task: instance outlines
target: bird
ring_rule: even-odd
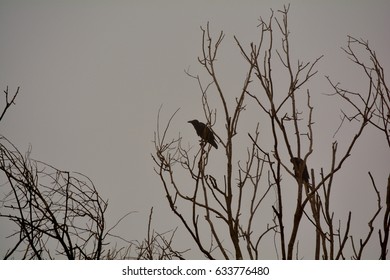
[[[299,178],[300,173],[302,177],[303,182],[309,183],[309,175],[307,167],[304,161],[301,159],[297,157],[294,157],[290,160],[292,164],[293,162],[294,170],[296,178]]]
[[[216,149],[218,149],[218,147],[215,140],[214,134],[209,127],[208,127],[203,123],[195,119],[195,120],[188,121],[188,123],[191,123],[194,127],[198,136],[202,138],[202,139],[210,144]]]

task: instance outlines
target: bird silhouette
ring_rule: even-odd
[[[188,121],[188,123],[191,123],[194,127],[198,136],[200,137],[205,141],[212,145],[215,149],[218,149],[218,147],[215,140],[214,134],[209,127],[207,127],[204,123],[200,122],[197,120],[190,120],[192,121]]]
[[[303,182],[309,183],[309,175],[307,167],[303,160],[297,157],[294,157],[290,160],[292,164],[293,162],[294,170],[296,178],[299,178],[300,173],[301,174]]]

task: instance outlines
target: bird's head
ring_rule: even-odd
[[[196,125],[200,122],[198,120],[194,119],[195,120],[191,120],[187,122],[190,123],[194,125]]]

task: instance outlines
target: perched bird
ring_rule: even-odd
[[[197,135],[217,149],[218,147],[216,143],[215,138],[213,133],[204,123],[200,122],[197,120],[190,120],[192,121],[188,121],[188,123],[191,123],[194,127],[196,131]]]
[[[306,164],[304,162],[302,159],[295,157],[294,157],[290,159],[291,163],[293,163],[295,175],[298,179],[298,176],[301,174],[303,182],[309,183],[309,175]]]

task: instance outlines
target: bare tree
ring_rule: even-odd
[[[348,58],[361,69],[368,82],[367,90],[363,91],[359,90],[353,91],[343,87],[338,83],[333,83],[329,77],[326,77],[334,90],[334,94],[340,98],[353,108],[354,113],[350,114],[343,112],[343,118],[340,127],[343,125],[345,120],[359,122],[370,125],[382,133],[390,149],[390,93],[387,85],[383,68],[375,52],[371,48],[367,41],[348,36],[347,46],[343,49]],[[385,212],[383,216],[383,228],[378,230],[380,247],[381,248],[380,259],[386,259],[387,255],[390,230],[390,173],[387,180],[386,195],[386,201]],[[377,195],[378,201],[377,211],[369,222],[369,233],[365,239],[360,239],[359,245],[360,249],[355,249],[355,244],[351,235],[351,241],[355,253],[354,258],[361,259],[363,249],[366,245],[374,230],[373,223],[375,219],[383,207],[381,200],[380,192],[377,187],[371,172],[368,172],[374,189]]]
[[[223,120],[224,134],[216,133],[225,153],[223,176],[208,165],[213,152],[204,141],[200,141],[200,148],[194,153],[191,148],[184,148],[181,135],[169,140],[169,130],[176,112],[169,119],[164,130],[160,130],[160,110],[158,116],[154,142],[156,151],[152,156],[156,164],[155,170],[161,180],[171,209],[187,230],[202,253],[209,259],[222,257],[226,259],[259,258],[262,238],[272,231],[275,235],[275,248],[278,258],[285,259],[299,258],[298,235],[304,217],[313,227],[315,242],[314,259],[345,259],[347,240],[353,236],[349,233],[352,213],[348,214],[346,221],[335,221],[331,205],[331,193],[334,186],[334,176],[343,168],[367,125],[373,123],[373,104],[366,102],[356,105],[360,118],[359,126],[344,150],[339,149],[336,140],[330,148],[331,161],[327,169],[323,168],[317,173],[307,168],[307,162],[313,152],[315,137],[313,130],[315,108],[312,104],[310,90],[307,85],[317,72],[315,67],[322,55],[310,63],[292,59],[288,21],[289,6],[285,6],[275,17],[273,10],[267,20],[260,19],[258,43],[250,43],[249,50],[234,36],[238,48],[247,64],[247,69],[241,90],[233,100],[228,99],[219,78],[217,63],[218,51],[226,34],[222,32],[214,38],[211,33],[209,23],[202,31],[202,54],[199,60],[209,78],[209,82],[203,83],[199,76],[185,72],[199,84],[204,114],[208,127],[212,129],[217,120]],[[270,130],[262,133],[257,123],[254,132],[246,134],[252,142],[247,148],[247,159],[245,163],[234,162],[236,152],[234,139],[241,136],[237,134],[239,121],[249,100],[255,100],[263,122],[268,119]],[[286,176],[294,179],[296,187],[295,196],[295,208],[292,215],[286,208],[285,201],[291,187],[292,180],[286,180]],[[388,136],[388,101],[374,105],[386,109],[378,114],[383,122],[380,128]],[[365,246],[372,236],[370,231],[360,243],[359,249],[351,242],[352,257],[361,258]],[[276,92],[274,74],[278,64],[282,66],[282,70],[288,81],[286,85],[279,85]],[[257,222],[268,218],[258,211],[261,206],[272,208],[273,215],[265,226]],[[380,237],[382,248],[387,246],[388,214]],[[259,135],[271,135],[272,147],[259,142]],[[209,102],[209,94],[217,94],[220,104],[212,106]],[[372,225],[381,210],[380,204],[368,224]],[[178,174],[186,173],[188,181],[180,181]],[[216,106],[222,107],[222,118],[216,115]],[[373,68],[383,74],[383,69],[378,65]],[[374,183],[374,189],[380,202],[380,194]],[[292,227],[285,227],[286,221],[291,221]],[[274,193],[276,202],[269,204]],[[275,37],[281,39],[278,47]],[[383,86],[383,93],[388,89]]]
[[[105,214],[109,203],[101,197],[93,182],[86,176],[80,173],[60,170],[46,163],[31,158],[31,148],[24,154],[4,136],[0,135],[0,171],[5,182],[1,182],[0,218],[11,221],[15,227],[12,234],[8,238],[12,247],[4,254],[3,259],[17,258],[22,259],[53,259],[57,258],[78,259],[181,259],[181,252],[173,250],[172,243],[175,231],[168,237],[169,232],[161,234],[151,228],[152,212],[149,218],[147,238],[143,242],[129,241],[120,236],[113,234],[113,229],[133,212],[128,213],[118,220],[112,227],[108,227]],[[19,93],[19,87],[14,95],[10,97],[8,88],[4,91],[6,101],[0,120],[1,121]],[[123,247],[115,245],[118,240],[122,241]]]
[[[18,239],[14,247],[7,252],[5,259],[9,258],[16,251],[22,252],[22,259],[51,259],[60,254],[68,259],[101,259],[103,251],[104,241],[106,234],[104,215],[107,208],[107,202],[100,197],[92,181],[87,177],[79,173],[73,173],[59,170],[47,164],[30,159],[30,150],[24,155],[4,137],[0,137],[0,169],[5,175],[10,189],[2,200],[2,210],[0,217],[7,218],[15,223],[18,229],[12,236]],[[54,253],[50,249],[53,245],[57,248]]]

